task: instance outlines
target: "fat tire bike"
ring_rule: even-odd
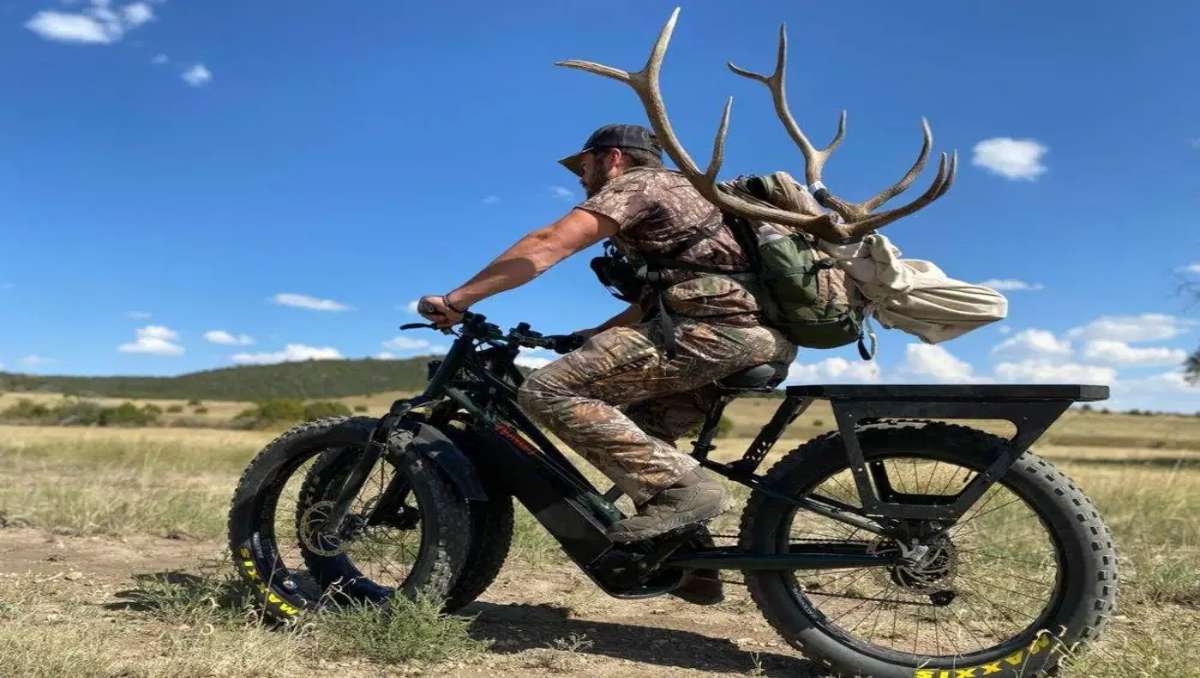
[[[786,387],[777,409],[740,459],[724,463],[709,456],[724,407],[736,397],[773,392],[787,366],[760,365],[718,381],[722,392],[698,433],[690,452],[704,467],[749,490],[736,535],[713,535],[703,526],[691,526],[635,544],[614,544],[605,529],[625,516],[617,505],[619,489],[599,490],[518,407],[515,396],[524,376],[515,361],[522,348],[564,348],[563,337],[542,336],[523,323],[505,333],[482,315],[467,313],[446,356],[431,362],[425,392],[396,401],[383,417],[331,417],[298,425],[268,444],[248,465],[233,496],[228,535],[236,567],[257,592],[267,614],[284,621],[344,600],[383,602],[394,596],[436,596],[450,612],[476,599],[496,577],[512,542],[515,497],[557,541],[566,555],[606,594],[622,599],[667,595],[690,578],[739,570],[755,604],[782,638],[834,675],[921,678],[1016,677],[1052,672],[1066,653],[1095,638],[1114,609],[1118,588],[1116,555],[1111,535],[1092,503],[1071,480],[1028,448],[1074,402],[1107,399],[1106,385],[803,385]],[[830,401],[837,427],[782,455],[765,474],[757,469],[790,424],[817,399]],[[1007,420],[1016,428],[1010,439],[942,420]]]

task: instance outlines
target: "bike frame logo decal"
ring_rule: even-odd
[[[505,424],[497,424],[494,429],[500,436],[511,443],[524,453],[531,456],[537,456],[540,452],[509,426]]]

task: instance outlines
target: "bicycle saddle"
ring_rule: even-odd
[[[786,378],[789,365],[785,363],[766,363],[750,367],[722,378],[717,383],[723,387],[735,389],[749,389],[770,388],[776,386]]]

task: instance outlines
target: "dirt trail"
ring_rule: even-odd
[[[727,601],[714,607],[697,607],[666,596],[642,601],[621,601],[603,595],[581,573],[564,564],[537,567],[511,562],[483,598],[463,611],[476,617],[471,634],[495,641],[485,657],[437,673],[459,675],[714,676],[718,675],[817,676],[813,665],[784,644],[760,617],[743,588],[727,585]],[[121,539],[62,535],[36,529],[0,529],[0,578],[27,578],[49,585],[40,587],[53,598],[42,604],[76,602],[85,587],[91,604],[113,609],[137,576],[172,571],[194,572],[219,557],[223,548],[218,542],[138,536]],[[126,610],[106,615],[114,621],[142,625],[148,622],[136,611]],[[378,669],[347,668],[349,674],[377,675]],[[329,666],[323,666],[311,675],[327,675]]]

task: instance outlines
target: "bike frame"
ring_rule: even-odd
[[[740,459],[728,464],[707,458],[725,405],[748,390],[731,388],[719,397],[694,442],[692,454],[704,467],[771,498],[903,544],[949,528],[1074,401],[1106,399],[1107,386],[796,386],[787,388],[780,406]],[[661,568],[765,570],[829,569],[895,565],[903,560],[897,551],[877,552],[867,543],[807,543],[790,545],[785,553],[750,553],[734,548],[690,548],[685,537],[628,545],[614,544],[605,534],[607,527],[625,516],[613,503],[621,494],[615,487],[603,495],[516,405],[516,393],[524,378],[514,361],[522,346],[549,345],[524,324],[504,335],[481,315],[467,313],[457,340],[440,362],[431,362],[431,375],[425,391],[415,398],[396,401],[379,423],[361,459],[341,490],[330,524],[337,525],[375,462],[388,451],[389,438],[396,428],[433,427],[452,440],[491,488],[516,497],[561,545],[564,551],[608,593],[621,597],[653,596],[678,584],[678,580],[649,582]],[[856,433],[858,427],[882,417],[999,419],[1011,421],[1018,430],[1007,446],[955,496],[900,494],[893,489],[882,463],[866,463]],[[830,399],[861,503],[861,508],[821,495],[794,496],[770,485],[756,469],[790,424],[816,399]],[[430,414],[421,421],[412,410],[429,406]]]

